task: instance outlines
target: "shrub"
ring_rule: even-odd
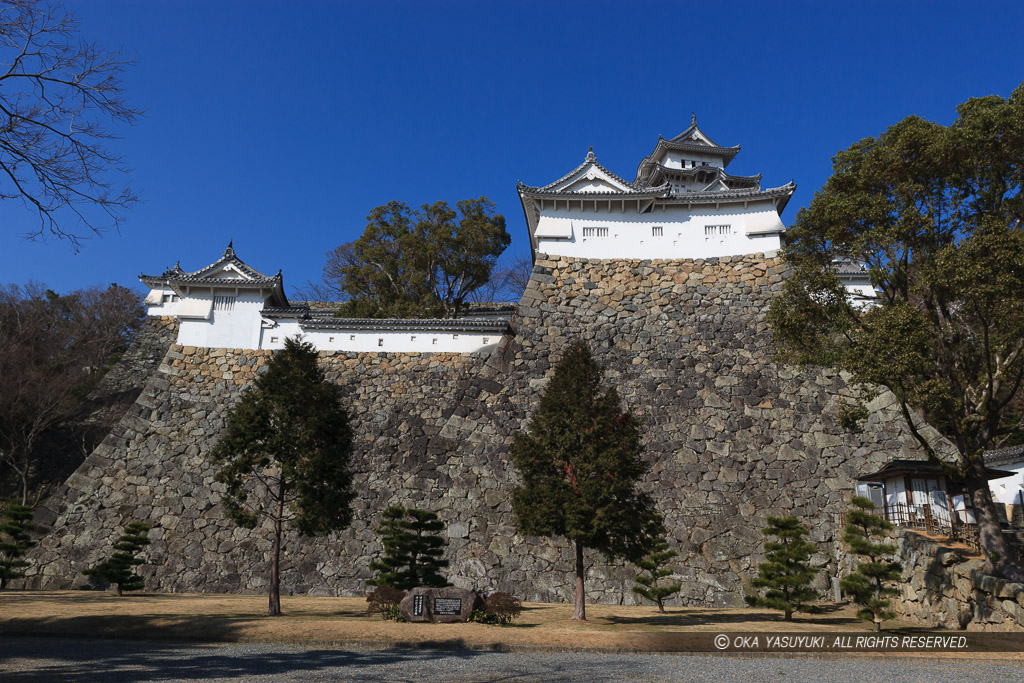
[[[399,610],[400,604],[406,593],[400,589],[389,586],[381,586],[367,594],[368,611],[372,613],[377,613],[381,615],[384,620],[399,621]]]
[[[370,568],[378,572],[377,577],[368,581],[369,585],[381,587],[387,586],[405,590],[420,586],[445,586],[449,584],[441,572],[449,563],[443,559],[445,540],[442,533],[444,526],[435,513],[424,510],[391,506],[384,511],[378,532],[384,549],[383,555],[370,563]]]
[[[503,625],[507,625],[520,616],[522,608],[521,601],[509,593],[499,591],[492,593],[485,598],[483,610],[476,610],[482,613],[483,617],[482,622]]]
[[[874,631],[879,631],[882,622],[895,617],[889,598],[900,593],[892,584],[902,579],[902,565],[897,561],[885,559],[896,554],[897,546],[885,542],[894,525],[874,513],[874,504],[868,499],[854,495],[851,502],[854,508],[847,514],[847,524],[844,530],[843,541],[850,553],[862,557],[855,571],[842,579],[840,583],[841,589],[862,607],[857,614],[859,618],[873,623]]]

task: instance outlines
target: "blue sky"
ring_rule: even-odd
[[[60,291],[109,282],[136,285],[139,272],[158,273],[178,260],[191,271],[217,259],[230,238],[242,260],[267,273],[284,270],[286,289],[320,278],[325,252],[360,235],[370,209],[393,199],[413,204],[486,195],[506,217],[515,252],[529,249],[515,182],[544,185],[581,163],[590,144],[604,166],[629,179],[661,134],[669,138],[686,128],[694,111],[703,130],[720,144],[744,146],[729,172],[762,175],[764,187],[795,180],[799,188],[782,218],[787,224],[828,177],[832,154],[910,114],[949,124],[958,103],[972,96],[1007,95],[1024,80],[1024,2],[532,2],[330,2],[85,0],[72,3],[87,39],[134,54],[138,63],[124,77],[130,101],[148,114],[115,144],[134,170],[129,179],[145,198],[119,233],[88,241],[78,254],[64,241],[27,242],[16,236],[36,226],[36,218],[12,200],[0,205],[0,282],[40,281]]]

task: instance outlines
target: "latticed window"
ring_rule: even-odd
[[[609,233],[609,228],[605,227],[583,227],[583,237],[607,237]]]
[[[652,237],[659,237],[663,236],[663,226],[652,226]]]
[[[236,298],[233,296],[214,296],[214,311],[232,311],[234,307]]]

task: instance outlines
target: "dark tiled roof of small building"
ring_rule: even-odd
[[[984,452],[983,457],[985,465],[997,467],[1003,465],[1015,464],[1024,462],[1024,445],[1019,445],[996,449],[988,450]]]

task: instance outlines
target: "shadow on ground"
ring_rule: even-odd
[[[0,643],[0,667],[4,681],[47,681],[69,679],[86,683],[105,683],[112,680],[166,680],[228,678],[246,679],[258,676],[315,672],[324,669],[383,666],[390,664],[431,660],[439,656],[437,649],[446,649],[444,656],[468,662],[481,654],[473,651],[453,651],[465,646],[461,643],[438,643],[436,649],[361,651],[325,649],[299,649],[282,651],[281,646],[269,648],[252,645],[235,646],[229,651],[217,647],[162,643],[91,641],[59,641],[36,639],[4,639]],[[19,671],[18,659],[32,660],[32,670]]]

